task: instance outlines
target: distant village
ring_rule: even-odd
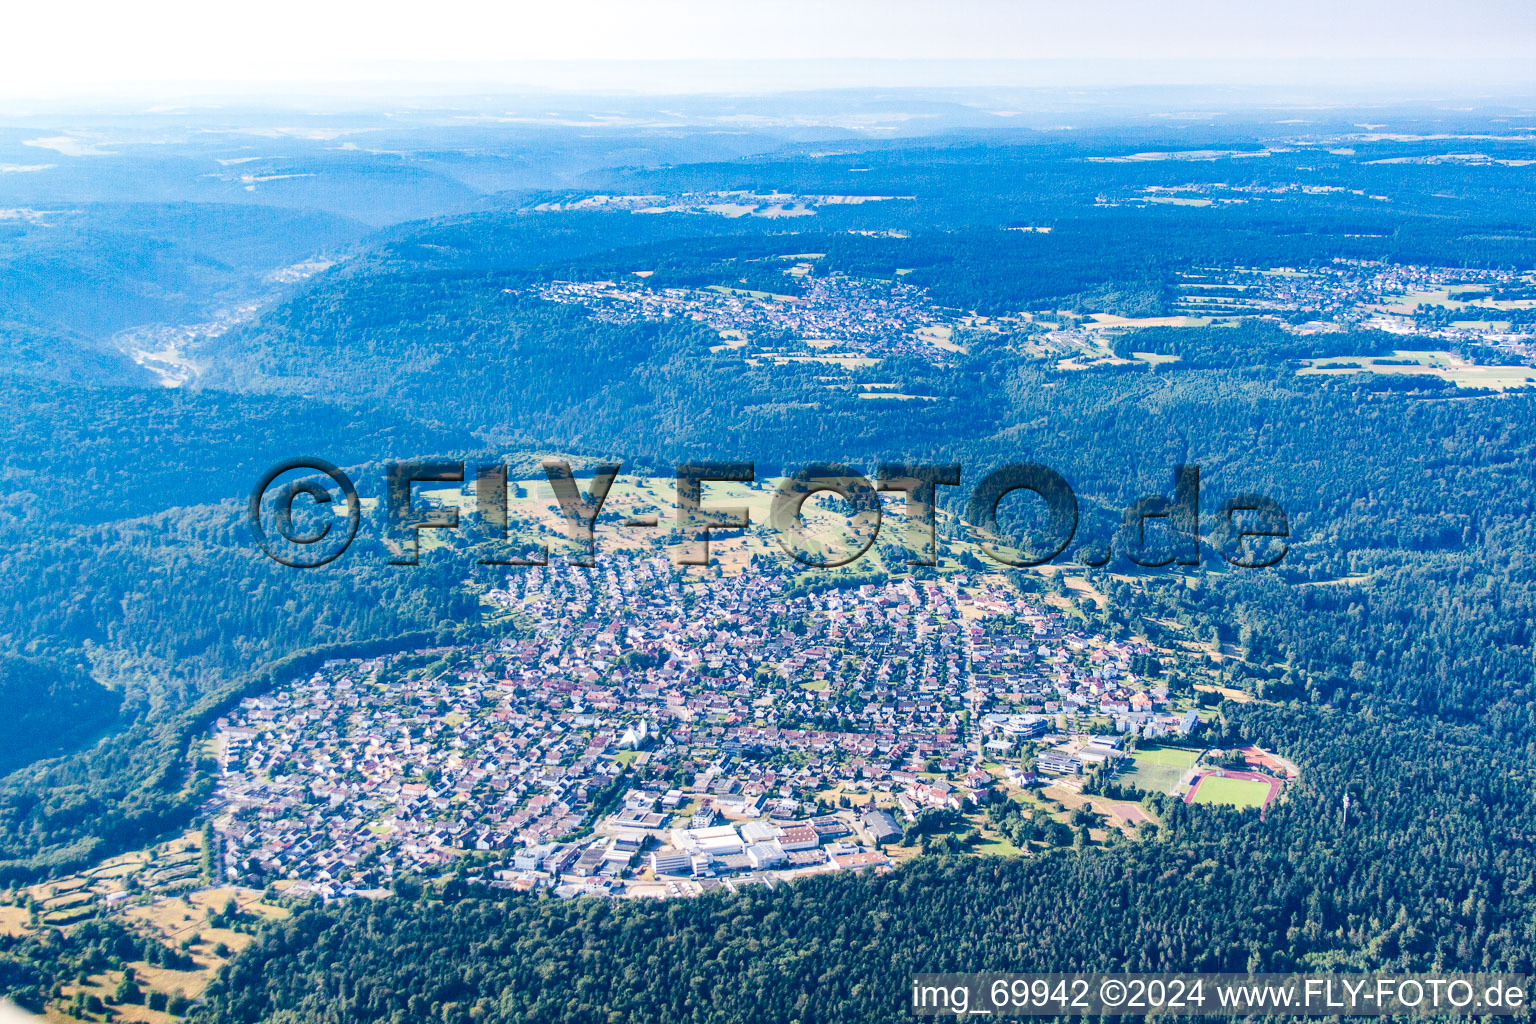
[[[509,576],[486,600],[524,623],[528,638],[328,664],[307,678],[245,701],[217,721],[213,734],[221,776],[211,807],[221,880],[251,888],[278,883],[290,894],[327,898],[384,893],[403,877],[438,877],[472,864],[486,884],[575,894],[692,895],[723,885],[773,883],[796,874],[884,868],[892,847],[925,811],[971,809],[995,786],[1031,786],[1042,773],[1066,780],[1121,757],[1127,737],[1182,739],[1199,726],[1195,710],[1134,669],[1157,662],[1148,647],[1076,631],[1062,611],[1026,600],[1000,577],[901,578],[818,593],[787,593],[784,579],[755,574],[700,578],[681,575],[665,558],[637,556],[606,561],[597,568],[533,567]]]
[[[1255,315],[1278,317],[1298,334],[1324,333],[1358,327],[1442,342],[1473,342],[1524,357],[1532,356],[1531,344],[1536,338],[1536,287],[1525,274],[1506,270],[1436,267],[1336,258],[1330,262],[1303,268],[1212,268],[1186,274],[1180,282],[1176,305],[1180,312],[1194,316]],[[1297,313],[1305,313],[1311,318],[1297,321]]]
[[[776,293],[726,285],[696,288],[651,286],[649,269],[638,269],[626,280],[555,281],[533,292],[547,301],[585,306],[596,319],[621,323],[687,318],[715,328],[723,348],[739,349],[750,364],[782,364],[806,360],[856,369],[888,356],[911,357],[941,366],[983,334],[1005,333],[1032,341],[1042,355],[1067,358],[1067,369],[1108,358],[1106,342],[1125,330],[1151,326],[1190,326],[1257,318],[1302,335],[1362,328],[1402,336],[1406,347],[1462,348],[1480,345],[1515,363],[1536,358],[1536,280],[1517,271],[1412,265],[1342,258],[1303,267],[1207,267],[1191,269],[1171,283],[1170,316],[1134,318],[1043,310],[988,316],[938,305],[926,289],[904,282],[902,269],[891,279],[855,278],[820,265],[820,252],[780,256],[784,286]],[[595,196],[550,207],[769,216],[810,215],[827,200],[871,202],[902,197],[813,197],[770,194],[721,193],[704,196]],[[1335,186],[1201,184],[1147,187],[1120,196],[1098,196],[1099,206],[1208,205],[1272,201],[1345,191]],[[899,397],[871,385],[863,397]],[[1049,233],[1047,225],[1005,229]],[[1353,190],[1365,200],[1388,200]]]
[[[806,254],[805,260],[786,267],[786,282],[796,284],[791,295],[720,286],[708,288],[649,288],[641,281],[554,282],[539,289],[539,296],[549,301],[586,306],[597,320],[620,323],[686,318],[711,326],[720,334],[723,348],[745,348],[749,361],[798,359],[802,343],[824,360],[905,355],[940,363],[956,349],[948,342],[958,313],[936,306],[924,289],[894,281],[870,281],[837,274],[811,275],[811,261],[820,254]]]

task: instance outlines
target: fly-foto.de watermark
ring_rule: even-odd
[[[1049,973],[918,974],[912,977],[907,1010],[917,1017],[1172,1017],[1276,1017],[1433,1016],[1448,1019],[1477,1016],[1529,1017],[1531,979],[1526,975],[1442,972],[1413,974]]]
[[[844,567],[865,555],[879,538],[886,517],[880,494],[900,495],[908,566],[938,565],[937,489],[961,486],[961,466],[950,464],[881,463],[872,478],[842,463],[811,464],[775,481],[765,525],[778,546],[795,561],[814,568]],[[509,536],[508,469],[504,463],[467,464],[461,461],[402,461],[385,466],[381,504],[384,543],[393,566],[420,563],[420,530],[464,530],[475,544],[477,564],[510,566],[547,565],[551,555],[547,544],[529,545]],[[260,548],[275,561],[301,569],[332,563],[348,549],[360,531],[363,504],[352,478],[334,464],[313,456],[276,463],[259,479],[248,500],[247,522]],[[993,469],[980,478],[965,501],[964,514],[981,552],[1000,566],[1029,567],[1052,562],[1071,547],[1079,531],[1079,504],[1074,490],[1059,472],[1038,463],[1020,462]],[[1126,507],[1112,539],[1122,556],[1142,567],[1199,565],[1201,557],[1200,467],[1180,464],[1174,468],[1172,495],[1146,495]],[[704,501],[705,484],[754,484],[757,476],[752,462],[692,462],[676,467],[671,537],[673,562],[680,566],[709,565],[711,535],[753,527],[750,507]],[[1247,569],[1275,565],[1286,555],[1289,524],[1281,505],[1263,494],[1240,494],[1225,499],[1207,521],[1207,541],[1227,563]],[[584,491],[569,463],[547,458],[541,464],[573,548],[569,564],[591,567],[597,563],[596,526],[621,467],[615,463],[596,465]],[[814,536],[805,516],[806,501],[818,493],[840,496],[844,510],[838,544]],[[1031,492],[1042,505],[1044,521],[1025,533],[1001,527],[998,509],[1014,492]],[[464,483],[473,480],[473,511],[462,518],[458,507],[417,501],[415,485]],[[1075,556],[1082,565],[1103,566],[1113,557],[1110,541],[1094,538],[1080,543]],[[620,528],[661,529],[658,515],[636,515],[618,520]],[[308,501],[310,516],[295,518],[295,502]],[[327,508],[341,514],[313,515]]]

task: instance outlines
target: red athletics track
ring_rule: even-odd
[[[1260,809],[1261,817],[1278,794],[1283,782],[1271,776],[1255,772],[1230,769],[1213,769],[1213,770],[1202,773],[1183,798],[1186,804],[1191,804],[1201,784],[1205,778],[1216,776],[1239,780],[1262,782],[1268,785],[1269,791]]]

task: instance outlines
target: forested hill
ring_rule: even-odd
[[[328,214],[209,204],[121,202],[58,206],[40,212],[29,209],[0,211],[0,340],[0,371],[27,377],[154,387],[155,377],[131,359],[131,345],[114,338],[120,332],[210,322],[271,289],[270,275],[321,253],[339,253],[366,232],[360,223]]]
[[[119,697],[103,688],[80,664],[51,663],[7,653],[0,656],[0,705],[9,709],[0,725],[0,772],[7,772],[36,760],[70,749],[108,727],[115,720]]]

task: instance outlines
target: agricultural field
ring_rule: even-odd
[[[1393,375],[1425,375],[1452,382],[1458,386],[1502,390],[1527,387],[1536,384],[1536,373],[1529,365],[1497,366],[1472,364],[1450,352],[1437,350],[1396,350],[1390,356],[1364,357],[1357,356],[1310,359],[1298,373],[1302,375],[1335,375],[1357,373],[1369,373]]]
[[[88,870],[33,886],[14,895],[19,908],[27,903],[36,908],[37,924],[44,926],[66,927],[93,916],[103,904],[146,893],[169,891],[195,887],[201,880],[201,850],[197,832],[191,832],[152,850],[140,850],[109,859]]]
[[[201,835],[195,829],[163,843],[112,857],[87,870],[4,893],[0,905],[0,934],[20,937],[55,929],[67,935],[80,925],[105,916],[190,958],[178,968],[144,961],[126,963],[142,997],[136,1002],[114,1002],[114,996],[126,973],[122,969],[98,970],[62,986],[62,1002],[50,1003],[44,1019],[61,1023],[100,1018],[166,1024],[178,1018],[164,1010],[169,1004],[183,1006],[202,992],[223,964],[251,942],[255,924],[262,920],[287,916],[287,909],[264,902],[260,891],[232,887],[206,888]]]

